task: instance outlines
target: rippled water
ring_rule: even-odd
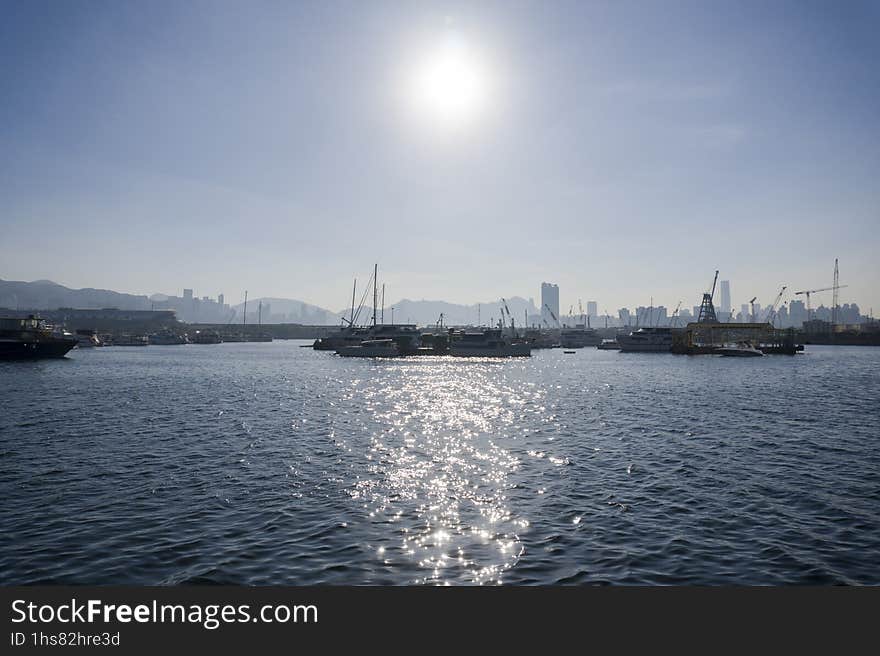
[[[302,342],[76,350],[66,360],[0,364],[0,583],[110,583],[165,584],[200,582],[256,584],[687,583],[880,583],[880,348],[811,347],[802,356],[747,359],[621,353],[588,349],[567,356],[559,350],[537,352],[532,358],[505,361],[416,358],[382,361],[347,359],[298,347]]]

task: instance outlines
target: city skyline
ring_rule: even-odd
[[[834,257],[841,261],[841,303],[856,300],[865,307],[880,307],[877,246],[880,86],[872,65],[878,58],[876,3],[854,2],[835,8],[816,3],[683,3],[673,8],[641,3],[372,3],[368,6],[255,5],[244,15],[234,3],[152,3],[145,5],[98,2],[85,5],[15,3],[3,22],[0,123],[0,211],[3,276],[18,280],[52,279],[73,287],[111,287],[142,294],[176,290],[182,280],[206,295],[261,289],[264,296],[297,298],[324,307],[344,306],[352,281],[378,259],[389,293],[399,298],[444,298],[472,304],[552,278],[564,290],[560,305],[596,299],[601,310],[699,298],[717,269],[736,285],[733,301],[773,297],[783,283],[791,289],[830,287]]]
[[[74,294],[91,292],[98,295],[78,301],[52,290],[35,295],[24,289],[20,295],[15,292],[16,286],[57,285],[49,281],[25,283],[0,280],[0,308],[15,309],[54,310],[60,308],[118,308],[126,310],[174,310],[183,322],[226,323],[243,320],[244,298],[227,304],[223,292],[214,297],[199,294],[192,288],[182,288],[181,295],[171,294],[131,295],[117,290],[60,288]],[[599,303],[594,300],[570,302],[566,311],[560,304],[560,288],[555,283],[542,282],[540,298],[525,294],[506,294],[506,302],[515,309],[511,315],[516,323],[525,314],[529,325],[539,326],[572,325],[595,322],[594,327],[617,327],[629,325],[685,325],[699,317],[699,306],[682,302],[669,306],[654,299],[647,305],[623,307],[611,302],[599,312]],[[386,299],[383,307],[380,296],[377,310],[391,322],[395,306],[398,311],[397,319],[409,323],[433,324],[441,312],[445,313],[447,323],[470,324],[493,324],[501,316],[504,296],[466,305],[447,299]],[[830,322],[833,318],[832,307],[818,301],[808,313],[805,297],[792,292],[779,294],[767,305],[758,300],[725,310],[721,296],[716,290],[716,313],[720,322],[771,321],[780,327],[799,326],[810,318]],[[251,295],[248,316],[251,322],[332,325],[350,314],[350,307],[316,306],[298,299]],[[862,306],[855,301],[838,303],[838,324],[853,324],[873,320],[873,308]],[[358,297],[363,297],[364,307],[372,307],[368,289],[361,288]],[[720,287],[730,293],[730,280],[723,280]]]

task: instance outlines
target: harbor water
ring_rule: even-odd
[[[880,348],[810,346],[796,357],[730,358],[593,350],[537,350],[531,358],[498,360],[427,357],[375,360],[339,356],[278,342],[74,350],[66,359],[0,363],[0,584],[158,584],[880,584]]]

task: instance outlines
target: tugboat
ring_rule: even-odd
[[[34,315],[29,315],[26,319],[16,318],[0,318],[0,360],[50,358],[64,357],[78,342],[77,338],[67,333],[54,333],[52,328]]]

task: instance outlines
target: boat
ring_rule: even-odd
[[[152,345],[180,345],[190,343],[185,334],[179,334],[169,330],[162,330],[160,331],[149,335],[149,343]]]
[[[103,346],[102,342],[98,336],[95,330],[87,329],[76,329],[75,336],[77,340],[77,348],[89,348]]]
[[[620,346],[620,350],[624,352],[667,352],[671,351],[672,345],[672,332],[671,328],[665,327],[644,327],[633,331],[628,334],[622,333],[617,336],[617,341]]]
[[[602,340],[595,330],[579,324],[572,328],[567,327],[562,329],[560,335],[560,343],[563,348],[573,349],[599,345]]]
[[[566,354],[576,354],[576,351],[574,350],[564,350],[563,353]]]
[[[397,344],[393,339],[378,339],[374,340],[366,340],[357,345],[348,345],[340,347],[335,351],[339,355],[345,357],[397,357],[401,354]]]
[[[620,350],[621,346],[616,339],[604,339],[597,345],[597,349],[604,350]]]
[[[198,330],[190,337],[190,341],[194,344],[218,344],[223,342],[223,340],[218,332],[214,330]]]
[[[755,347],[749,342],[740,342],[733,344],[725,345],[716,349],[715,351],[718,355],[730,357],[763,357],[764,353],[759,349]]]
[[[120,335],[115,335],[109,345],[112,346],[149,346],[149,338],[144,335],[137,335],[124,334]]]
[[[526,341],[504,336],[501,329],[490,329],[477,332],[466,332],[454,334],[450,346],[450,354],[457,357],[527,357],[531,355],[531,344]]]
[[[26,318],[0,318],[0,359],[19,359],[58,358],[63,357],[78,344],[78,339],[70,333],[56,331],[50,326],[34,315],[30,315]]]

